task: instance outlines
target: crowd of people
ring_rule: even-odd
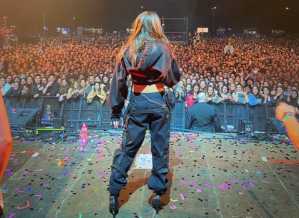
[[[203,38],[187,45],[175,43],[171,44],[174,56],[178,61],[184,76],[182,80],[174,89],[177,101],[185,102],[186,107],[190,107],[197,102],[210,102],[215,103],[228,102],[253,105],[264,104],[275,104],[280,101],[284,101],[298,108],[299,102],[298,92],[299,84],[299,76],[298,41],[294,40],[266,38],[235,38]],[[115,64],[115,56],[121,46],[122,41],[110,35],[99,39],[70,39],[66,40],[59,38],[44,40],[38,43],[28,44],[23,44],[0,50],[0,87],[3,96],[11,96],[25,98],[38,98],[42,96],[55,96],[60,102],[83,97],[90,103],[97,100],[104,104],[109,93],[109,87]]]
[[[180,100],[185,100],[187,105],[190,106],[197,102],[212,102],[217,103],[225,101],[242,104],[247,103],[251,105],[264,104],[274,104],[279,101],[284,100],[294,105],[298,105],[298,85],[299,79],[298,75],[299,65],[297,52],[298,48],[296,42],[267,39],[247,39],[237,38],[230,40],[220,38],[203,40],[190,46],[175,46],[175,54],[178,54],[179,63],[185,73],[186,77],[180,83],[176,88],[176,95]]]
[[[2,95],[7,96],[30,98],[37,98],[43,96],[55,96],[61,101],[73,99],[83,96],[90,102],[97,98],[103,103],[105,101],[108,90],[113,69],[115,51],[118,45],[112,41],[102,41],[90,40],[82,41],[70,40],[64,41],[60,39],[54,39],[34,44],[21,44],[16,47],[0,51],[0,86],[2,89]]]

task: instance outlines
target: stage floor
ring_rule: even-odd
[[[237,138],[232,135],[218,135],[187,133],[172,133],[171,140],[171,170],[169,177],[171,184],[171,190],[162,198],[166,206],[157,217],[170,218],[272,218],[299,218],[299,154],[286,141],[279,139],[268,141],[255,141]],[[113,153],[120,143],[121,139],[121,132],[91,132],[87,150],[83,153],[78,150],[79,142],[75,140],[56,144],[48,144],[37,142],[16,141],[14,147],[3,188],[6,206],[5,213],[7,218],[73,218],[112,217],[108,211],[108,196],[107,187]],[[150,140],[147,134],[145,142],[130,172],[128,187],[121,193],[122,206],[118,218],[152,218],[154,213],[148,202],[152,193],[147,189],[146,182],[151,170],[139,168],[150,164],[146,154],[150,153]]]

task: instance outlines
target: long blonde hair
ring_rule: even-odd
[[[144,11],[143,13],[139,14],[133,23],[131,33],[125,45],[121,49],[117,56],[117,62],[120,62],[124,55],[124,54],[128,48],[129,58],[133,66],[136,66],[137,52],[145,45],[145,41],[153,41],[158,40],[167,44],[169,44],[169,41],[166,36],[163,30],[160,19],[156,12],[148,11]]]

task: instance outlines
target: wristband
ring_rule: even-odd
[[[286,113],[285,113],[282,119],[283,122],[285,122],[289,120],[290,118],[295,117],[295,114],[290,112]]]

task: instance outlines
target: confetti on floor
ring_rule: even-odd
[[[158,217],[167,218],[219,218],[244,217],[261,218],[269,217],[274,218],[299,218],[299,208],[299,154],[287,143],[276,143],[275,138],[271,141],[254,141],[245,138],[241,139],[233,136],[189,133],[172,133],[170,147],[170,172],[168,178],[170,182],[170,189],[162,199],[164,206]],[[85,218],[97,217],[106,218],[112,217],[108,211],[108,194],[107,190],[113,153],[118,148],[121,141],[121,132],[99,132],[90,132],[89,143],[83,153],[79,150],[80,145],[79,141],[47,144],[40,142],[15,141],[14,151],[11,157],[4,184],[2,188],[4,192],[6,217],[15,218],[72,218],[76,217]],[[141,158],[136,162],[137,166],[129,172],[128,185],[122,192],[120,197],[121,205],[119,218],[146,217],[153,217],[153,210],[148,203],[152,194],[147,187],[147,179],[152,171],[147,167],[151,164],[148,158]],[[150,138],[148,134],[139,153],[146,157],[150,154]],[[148,166],[144,168],[139,166],[143,161]]]

